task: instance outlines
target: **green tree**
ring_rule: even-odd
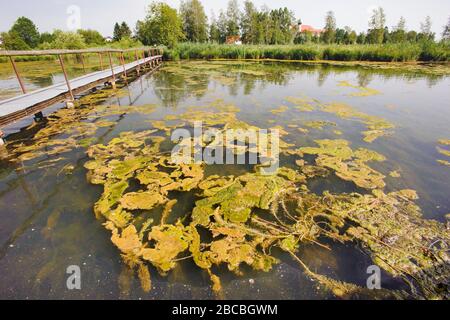
[[[346,33],[345,29],[338,28],[336,29],[335,38],[335,42],[338,44],[343,44],[345,43]]]
[[[53,33],[45,32],[40,34],[40,42],[41,44],[46,43],[50,43],[55,40],[55,35]]]
[[[357,40],[357,35],[355,31],[350,28],[350,27],[347,26],[343,28],[345,30],[343,43],[348,44],[355,44]]]
[[[42,49],[71,49],[69,50],[77,49],[81,49],[86,48],[86,44],[82,35],[78,33],[74,32],[66,32],[59,30],[55,30],[53,34],[55,38],[51,43],[45,43],[41,45]]]
[[[395,29],[391,32],[390,37],[391,42],[396,43],[398,43],[406,41],[407,37],[406,24],[406,20],[403,18],[405,17],[401,17],[397,25],[392,29]]]
[[[227,23],[228,23],[226,15],[223,10],[220,10],[219,15],[217,22],[218,27],[220,34],[220,38],[219,36],[220,41],[218,42],[223,43],[226,41],[227,31]]]
[[[294,40],[294,44],[304,44],[313,42],[313,33],[310,31],[302,31],[304,32],[299,32],[296,36]]]
[[[237,0],[229,0],[226,14],[227,20],[226,30],[227,36],[233,36],[240,35],[240,25],[241,13],[239,9],[239,5]]]
[[[113,40],[115,41],[119,41],[123,39],[124,38],[129,38],[132,36],[132,32],[130,28],[126,22],[124,20],[121,24],[117,23],[115,23],[114,27],[113,36]]]
[[[18,35],[30,48],[34,48],[38,45],[40,40],[40,36],[37,28],[35,24],[29,19],[25,17],[21,17],[16,20],[10,31]]]
[[[409,31],[406,35],[406,40],[412,43],[413,43],[417,42],[417,32],[413,30]]]
[[[356,43],[361,44],[365,44],[366,42],[366,34],[363,32],[362,32],[358,34],[356,41]]]
[[[114,26],[113,36],[113,40],[116,41],[120,41],[122,37],[121,33],[121,29],[120,24],[116,22]]]
[[[182,29],[182,21],[178,15],[177,10],[162,2],[154,2],[149,5],[147,16],[144,21],[138,21],[137,26],[137,35],[140,41],[145,45],[165,45],[172,48],[181,40],[185,38]]]
[[[450,39],[450,16],[447,23],[444,27],[442,35],[442,40],[445,41],[449,41]]]
[[[104,45],[105,42],[104,37],[98,32],[99,31],[87,29],[89,30],[85,30],[81,29],[77,31],[77,33],[83,36],[85,43],[89,46],[99,46]]]
[[[333,10],[326,13],[325,22],[325,26],[324,31],[322,34],[322,41],[328,44],[334,43],[336,39],[336,21]]]
[[[420,27],[421,32],[418,34],[417,39],[419,41],[433,41],[435,36],[435,35],[432,31],[432,22],[430,16],[427,16],[424,22],[421,22]]]
[[[201,4],[199,0],[188,0],[186,1],[182,1],[180,7],[180,14],[182,21],[183,25],[183,29],[186,39],[193,42],[206,42],[208,38],[208,34],[207,17],[204,11],[203,5]]]
[[[121,35],[121,39],[126,38],[131,38],[132,34],[132,32],[130,28],[126,22],[124,20],[120,26]]]
[[[377,7],[379,8],[374,9],[371,17],[369,21],[369,28],[367,36],[367,41],[370,43],[375,44],[379,44],[383,43],[385,31],[386,15],[385,17],[384,9],[381,7]]]
[[[256,42],[255,36],[257,32],[258,24],[257,14],[258,12],[255,6],[252,1],[246,0],[244,3],[244,12],[243,12],[241,21],[242,39],[243,43],[251,44]]]
[[[9,50],[29,50],[30,48],[28,44],[22,39],[18,33],[10,31],[11,32],[5,32],[1,34],[1,38],[3,42],[3,45],[4,49]]]
[[[209,29],[209,41],[212,42],[216,43],[220,43],[221,39],[221,35],[217,19],[216,18],[214,12],[211,12],[211,15]]]

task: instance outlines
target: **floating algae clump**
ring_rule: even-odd
[[[322,121],[319,120],[315,121],[309,121],[303,124],[306,126],[310,128],[318,129],[321,130],[326,126],[336,126],[336,123],[328,121]]]
[[[439,147],[437,147],[438,152],[443,155],[447,157],[450,157],[450,151],[446,149]],[[449,146],[450,144],[450,140],[446,139],[442,139],[438,141],[439,143],[440,144],[444,146]],[[438,159],[437,162],[443,165],[450,167],[450,161],[446,160]]]
[[[229,186],[218,191],[210,197],[197,201],[192,215],[194,223],[204,225],[208,225],[210,216],[214,213],[214,207],[219,206],[225,220],[237,223],[246,222],[249,218],[253,208],[268,209],[272,201],[277,197],[280,192],[285,192],[290,188],[294,188],[293,183],[279,176],[268,176],[252,174],[248,174],[239,177]],[[292,180],[295,180],[295,175]]]
[[[376,140],[377,138],[391,134],[389,130],[394,129],[394,125],[386,120],[375,116],[372,116],[356,110],[352,107],[346,104],[342,103],[331,103],[321,105],[321,110],[325,112],[335,114],[341,118],[346,119],[354,119],[358,120],[362,122],[366,125],[368,130],[363,132],[364,141],[370,143]]]
[[[385,157],[373,151],[361,148],[355,151],[350,148],[348,141],[339,139],[340,140],[317,140],[318,147],[303,147],[298,150],[303,153],[317,155],[316,165],[334,170],[337,176],[344,180],[351,181],[360,187],[370,189],[382,188],[386,185],[383,180],[385,176],[369,167],[365,162],[374,161],[385,161]]]
[[[340,81],[338,85],[342,87],[350,87],[358,90],[358,92],[353,93],[349,94],[350,96],[359,97],[365,97],[370,96],[377,95],[381,94],[381,92],[375,89],[370,88],[366,87],[353,85],[350,83],[346,81]]]

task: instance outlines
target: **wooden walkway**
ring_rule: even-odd
[[[153,69],[158,67],[162,61],[162,55],[145,58],[122,65],[116,66],[110,69],[95,72],[70,80],[70,89],[65,81],[60,83],[28,93],[17,96],[0,102],[0,127],[9,124],[22,118],[39,112],[49,106],[67,100],[71,100],[73,94],[79,94],[90,89],[95,86],[109,82],[117,77],[124,75],[128,72],[132,72],[147,66]]]

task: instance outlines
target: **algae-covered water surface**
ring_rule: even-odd
[[[79,98],[75,109],[57,105],[45,111],[45,119],[34,123],[27,119],[5,128],[7,144],[0,150],[0,298],[185,299],[392,299],[449,298],[449,287],[450,140],[449,76],[440,69],[408,67],[398,68],[280,62],[192,61],[183,63],[167,62],[158,72],[141,76],[116,90],[100,88]],[[267,164],[209,164],[199,161],[176,163],[170,153],[177,142],[189,146],[192,140],[170,141],[173,130],[193,131],[195,122],[202,122],[203,128],[223,135],[227,129],[269,129],[263,138],[270,141],[275,128],[279,134],[279,168],[270,174],[263,174]],[[237,136],[238,147],[233,150],[234,156],[258,154],[260,145],[252,145],[243,137]],[[66,269],[77,265],[81,272],[81,290],[68,290]],[[206,149],[215,142],[208,139],[205,132],[198,147]],[[374,290],[367,288],[378,280],[381,288]]]

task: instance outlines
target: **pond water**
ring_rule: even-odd
[[[266,272],[254,270],[243,263],[239,275],[228,270],[226,264],[212,269],[220,277],[222,289],[219,294],[211,289],[210,276],[189,258],[176,260],[176,266],[164,276],[151,266],[152,290],[145,293],[137,276],[124,262],[118,249],[111,240],[111,232],[102,225],[104,218],[94,216],[94,205],[102,196],[103,186],[91,184],[85,164],[94,157],[85,153],[89,145],[109,143],[123,132],[137,133],[156,128],[155,135],[169,139],[163,127],[174,120],[185,122],[182,126],[189,128],[189,115],[195,115],[199,120],[212,114],[232,115],[249,125],[265,129],[280,126],[284,132],[282,139],[293,150],[303,147],[317,147],[317,140],[346,140],[351,149],[366,148],[385,156],[385,161],[369,161],[368,166],[383,176],[384,193],[406,189],[415,189],[419,198],[415,203],[421,208],[424,219],[433,219],[444,225],[450,209],[450,157],[444,152],[450,149],[442,140],[450,139],[449,77],[410,71],[270,62],[214,62],[166,63],[160,71],[135,79],[118,91],[103,90],[81,97],[82,106],[73,112],[58,104],[44,112],[46,118],[38,124],[26,119],[2,129],[8,134],[6,148],[1,149],[0,178],[0,298],[101,299],[333,299],[337,296],[312,279],[287,252],[274,247],[272,255],[280,261]],[[367,268],[374,264],[373,257],[359,241],[334,241],[323,236],[316,242],[299,243],[297,255],[312,271],[334,279],[365,287],[368,275]],[[340,178],[331,172],[327,177],[310,179],[307,184],[311,192],[319,195],[326,190],[334,194],[354,192],[369,194],[373,188],[365,188],[351,179]],[[178,200],[168,220],[173,225],[180,216],[186,226],[201,191],[195,188],[187,192],[171,191],[169,198]],[[253,166],[233,165],[215,165],[205,168],[205,175],[217,174],[238,176],[254,171]],[[383,269],[381,276],[383,288],[397,290],[409,289],[401,278]],[[81,270],[81,290],[68,290],[66,267],[77,264]],[[281,157],[281,165],[295,170],[298,157],[292,153]],[[3,98],[12,92],[10,75],[0,80]],[[314,153],[303,156],[308,163],[314,164]],[[137,213],[144,216],[162,214],[148,210]],[[170,150],[171,145],[165,141],[160,148]],[[364,298],[362,293],[351,298]]]

